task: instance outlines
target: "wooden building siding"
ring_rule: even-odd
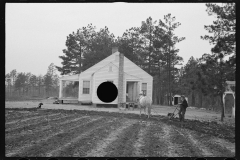
[[[140,83],[139,89],[140,88],[141,90],[142,83],[147,83],[147,97],[148,95],[151,99],[152,97],[152,91],[153,81],[153,77],[146,72],[142,69],[139,67],[134,63],[127,58],[125,56],[124,59],[125,57],[124,62],[125,62],[124,65],[124,70],[127,74],[141,78],[143,80]]]
[[[91,100],[92,88],[92,82],[91,77],[87,78],[81,79],[79,81],[79,99],[78,97],[79,101],[90,101]],[[83,81],[90,81],[90,89],[89,94],[83,94]]]
[[[91,96],[92,92],[93,94],[95,89],[93,84],[95,83],[94,77],[93,73],[100,69],[102,67],[103,67],[115,59],[114,54],[113,54],[109,56],[104,59],[98,63],[89,68],[80,74],[79,79],[79,101],[92,101],[92,94]],[[83,79],[87,79],[91,80],[91,85],[89,85],[93,88],[90,88],[91,93],[90,95],[82,94],[83,80]]]
[[[94,86],[95,90],[93,94],[93,100],[92,98],[93,103],[101,104],[105,103],[103,102],[98,98],[97,93],[97,89],[99,85],[103,82],[109,81],[107,80],[113,81],[114,84],[117,88],[118,84],[118,67],[114,65],[111,63],[109,64],[103,68],[102,68],[96,72],[95,71],[94,78],[95,82]],[[117,102],[117,98],[112,102],[108,104],[116,104]],[[109,72],[109,66],[112,66],[112,72]]]
[[[79,75],[79,101],[91,101],[94,103],[103,103],[98,99],[97,94],[97,89],[98,85],[107,80],[114,80],[114,84],[118,87],[118,71],[119,61],[116,61],[116,56],[118,56],[120,52],[115,52],[115,53],[104,59],[98,63],[83,72]],[[152,98],[153,77],[146,72],[131,61],[128,58],[124,57],[124,86],[126,86],[126,81],[135,81],[133,80],[139,81],[140,78],[142,80],[139,84],[140,90],[141,88],[142,83],[147,83],[147,95],[151,97]],[[90,82],[90,94],[82,94],[82,90],[83,80],[89,80]],[[124,87],[124,101],[126,101],[126,87]],[[112,65],[112,72],[109,72],[109,65]],[[116,104],[117,102],[117,97],[116,100],[111,103],[112,104]]]

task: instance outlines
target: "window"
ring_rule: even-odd
[[[147,93],[146,90],[147,92],[147,83],[142,83],[142,89],[143,95],[145,95],[146,97]]]
[[[89,94],[90,88],[90,81],[83,81],[83,94]]]

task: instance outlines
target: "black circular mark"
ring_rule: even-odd
[[[234,158],[225,158],[227,159],[223,159],[226,160],[237,160]]]
[[[108,160],[119,160],[115,158],[107,158],[109,159],[105,159]]]
[[[202,158],[197,158],[194,160],[206,160],[208,159]]]
[[[47,160],[59,160],[56,158],[50,158]]]
[[[176,160],[178,159],[174,158],[170,157],[172,158],[167,158],[164,160]]]
[[[97,95],[100,100],[106,103],[110,103],[115,100],[118,94],[118,92],[117,87],[113,84],[115,83],[109,82],[104,82],[100,84],[97,89]]]
[[[88,160],[90,159],[84,158],[79,158],[76,160]]]
[[[147,160],[149,159],[143,158],[138,158],[135,160]]]
[[[18,159],[21,160],[29,160],[31,159],[23,158]]]

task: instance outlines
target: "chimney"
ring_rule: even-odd
[[[118,83],[118,108],[120,107],[120,103],[123,103],[124,101],[124,95],[123,97],[124,93],[124,57],[123,53],[119,53],[119,68]]]
[[[115,54],[113,53],[118,52],[118,47],[112,47],[112,54]]]

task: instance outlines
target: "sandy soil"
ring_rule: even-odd
[[[108,112],[102,112],[78,110],[40,109],[32,109],[6,108],[5,112],[6,124],[5,139],[6,156],[9,157],[74,157],[91,157],[95,156],[110,157],[206,157],[235,157],[235,128],[214,123],[203,122],[192,120],[187,120],[184,124],[174,119],[171,121],[163,116],[155,117],[148,119],[135,114],[131,114]],[[19,128],[9,123],[18,120]],[[24,116],[27,114],[32,114],[32,120]],[[47,115],[55,115],[49,116],[47,120],[43,117]],[[40,115],[42,119],[37,120]]]
[[[9,101],[5,102],[5,108],[36,108],[41,101],[43,104],[42,109],[55,109],[74,110],[78,110],[95,111],[112,112],[121,113],[125,113],[140,114],[139,109],[129,110],[120,110],[116,108],[99,108],[92,106],[85,105],[71,104],[52,104],[53,100],[43,100],[39,101],[17,101],[19,102]],[[220,113],[218,113],[211,111],[197,109],[193,109],[187,108],[186,115],[185,113],[185,118],[188,119],[206,121],[215,121],[218,123],[223,123],[221,122],[220,121]],[[168,113],[173,113],[175,109],[175,107],[153,105],[152,108],[152,115],[160,115],[167,116]],[[224,120],[224,123],[229,124],[235,125],[235,119],[228,116],[231,116],[227,114]],[[177,113],[177,112],[178,111],[174,112]],[[178,117],[178,116],[179,115],[175,116]]]

